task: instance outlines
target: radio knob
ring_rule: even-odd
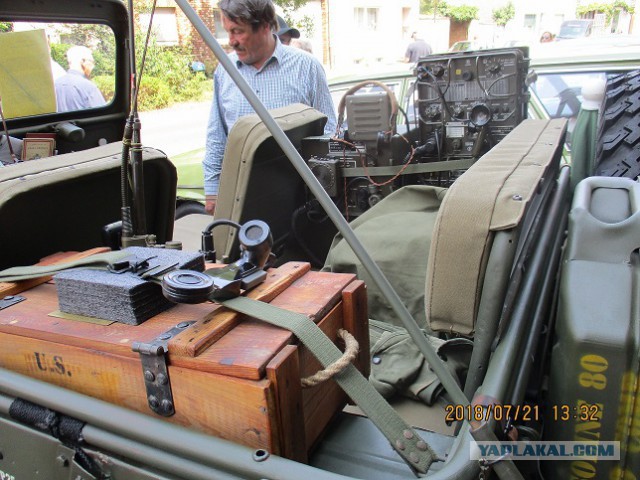
[[[428,110],[427,113],[427,117],[431,120],[437,120],[440,116],[440,110],[438,106],[436,105],[431,105]]]
[[[444,74],[445,70],[443,66],[439,65],[436,65],[432,67],[432,72],[435,77],[440,77]]]

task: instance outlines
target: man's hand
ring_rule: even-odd
[[[212,215],[214,214],[216,206],[217,200],[217,195],[206,195],[205,204],[205,208],[206,212]]]

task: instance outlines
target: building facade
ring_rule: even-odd
[[[393,2],[386,0],[309,0],[303,7],[289,14],[295,26],[302,32],[302,36],[311,43],[314,54],[329,68],[340,68],[357,64],[386,63],[401,61],[412,32],[419,28],[419,0],[397,0]],[[158,41],[166,45],[189,45],[197,59],[206,63],[215,63],[212,54],[177,5],[172,0],[158,0],[154,18],[155,30]],[[224,47],[228,38],[222,26],[216,0],[189,0],[191,4]],[[148,22],[148,15],[141,19],[141,24]]]
[[[340,71],[365,66],[401,62],[412,32],[417,31],[432,47],[434,52],[445,52],[449,46],[449,19],[433,16],[420,16],[418,0],[309,0],[305,5],[287,15],[311,45],[313,52],[327,69]],[[471,22],[468,32],[468,39],[484,47],[499,47],[517,43],[535,44],[545,30],[557,35],[563,21],[575,19],[579,0],[539,0],[535,2],[527,0],[448,0],[451,5],[470,5],[479,7],[479,18]],[[209,49],[180,10],[172,0],[159,0],[154,21],[159,41],[168,45],[189,45],[196,59],[205,63],[208,70],[217,63]],[[222,26],[217,0],[190,0],[191,4],[224,47],[228,38]],[[616,25],[605,24],[604,15],[594,15],[595,34],[608,34],[615,26],[615,33],[632,33],[635,27],[632,15],[624,14],[616,18]],[[506,6],[509,1],[514,5],[515,17],[504,27],[499,27],[492,20],[494,9]],[[639,8],[640,0],[634,0],[633,5]],[[286,13],[277,7],[279,14]]]

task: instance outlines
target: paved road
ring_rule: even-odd
[[[205,137],[210,105],[210,101],[194,103],[183,103],[164,109],[147,112],[140,112],[141,128],[141,136],[143,145],[160,149],[170,158],[178,154],[198,149],[204,148]]]

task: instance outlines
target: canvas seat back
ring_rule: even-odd
[[[80,251],[104,245],[102,230],[104,226],[121,220],[121,188],[120,173],[122,142],[117,142],[95,148],[22,163],[0,169],[0,270],[12,266],[34,264],[47,255],[62,251]],[[177,179],[176,169],[163,152],[144,147],[143,156],[147,233],[155,234],[159,244],[172,239]]]
[[[291,218],[294,210],[304,203],[305,197],[304,183],[267,128],[257,115],[249,115],[239,119],[234,125],[228,135],[220,181],[220,188],[213,220],[228,219],[241,224],[251,219],[261,219],[269,224],[276,243],[283,241],[291,231]],[[322,135],[327,116],[304,104],[293,104],[288,106],[271,110],[270,113],[296,148],[300,148],[302,139],[309,136]],[[220,259],[226,261],[235,257],[236,250],[235,241],[237,230],[222,226],[214,229],[214,243]]]
[[[425,305],[427,320],[432,330],[473,336],[483,300],[492,302],[494,315],[499,313],[506,293],[505,287],[512,272],[514,259],[526,240],[536,215],[557,175],[562,153],[566,123],[563,119],[549,120],[525,120],[454,182],[443,199],[434,227],[428,261],[425,291]]]

